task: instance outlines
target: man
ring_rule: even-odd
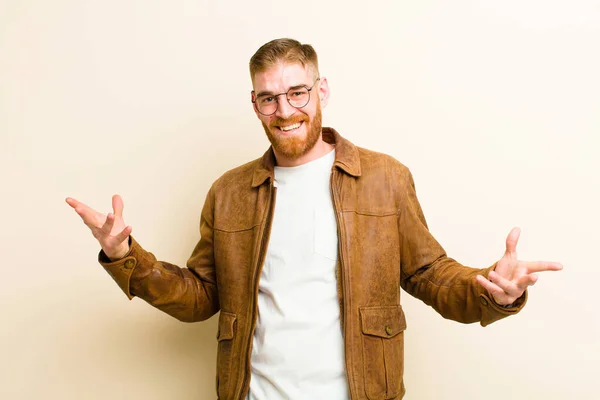
[[[400,288],[430,305],[444,317],[465,323],[480,321],[483,326],[518,312],[526,304],[526,288],[537,281],[536,272],[562,269],[559,263],[517,261],[515,252],[520,230],[514,228],[507,238],[505,256],[488,269],[471,269],[451,260],[429,232],[419,204],[409,170],[390,156],[356,147],[331,128],[321,128],[321,108],[326,106],[330,94],[327,79],[319,75],[317,55],[312,47],[290,39],[278,39],[263,45],[250,60],[253,107],[272,145],[263,157],[227,172],[212,185],[201,214],[200,239],[184,269],[156,259],[130,236],[132,229],[123,222],[123,202],[118,195],[113,197],[113,213],[106,216],[71,198],[66,199],[92,231],[102,247],[98,260],[131,300],[135,295],[182,321],[203,321],[220,310],[218,329],[217,392],[220,399],[401,399],[405,391],[403,380],[403,332],[407,326],[400,302]]]

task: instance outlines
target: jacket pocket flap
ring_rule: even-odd
[[[360,307],[361,324],[363,334],[386,338],[390,338],[395,336],[406,329],[406,321],[402,308],[399,304],[398,306],[364,307]]]
[[[222,311],[220,313],[219,320],[217,336],[217,340],[220,341],[225,340],[229,340],[233,339],[234,335],[235,324],[236,318],[236,314],[231,313]]]

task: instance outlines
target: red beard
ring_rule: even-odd
[[[280,118],[276,118],[271,122],[269,127],[263,122],[262,124],[268,138],[274,148],[275,152],[290,160],[295,160],[306,154],[315,146],[320,137],[322,129],[322,116],[320,107],[318,106],[315,116],[312,121],[305,114],[297,115],[285,120]],[[276,126],[286,126],[299,122],[303,122],[306,128],[306,137],[286,137],[272,132],[277,130]]]

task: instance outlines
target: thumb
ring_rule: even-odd
[[[115,194],[112,198],[112,206],[114,214],[117,217],[122,217],[123,210],[124,206],[122,198],[117,194]]]
[[[504,254],[511,256],[516,257],[516,249],[517,245],[520,235],[521,231],[519,227],[514,227],[509,234],[506,240],[506,253]]]

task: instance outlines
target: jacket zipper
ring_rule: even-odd
[[[335,187],[335,181],[334,177],[337,175],[335,166],[331,174],[330,185],[336,219],[338,234],[339,265],[340,275],[339,277],[342,294],[342,298],[340,304],[340,319],[344,343],[344,352],[346,368],[346,376],[350,398],[352,398],[352,385],[350,385],[351,379],[351,363],[348,358],[348,345],[347,330],[346,328],[348,319],[347,314],[348,307],[347,302],[347,297],[345,293],[345,283],[343,243],[342,237],[344,237],[343,226],[341,223],[341,208]]]
[[[251,354],[254,331],[256,326],[258,307],[258,301],[259,281],[266,255],[267,248],[270,238],[274,207],[276,198],[277,189],[272,180],[269,189],[269,201],[267,214],[265,218],[261,234],[262,238],[258,260],[258,266],[254,268],[255,274],[253,277],[254,287],[254,297],[251,303],[252,307],[252,317],[250,320],[250,333],[247,339],[248,343],[247,347],[246,362],[246,371],[244,378],[240,399],[244,399],[247,395],[249,388],[249,384],[251,373]]]

